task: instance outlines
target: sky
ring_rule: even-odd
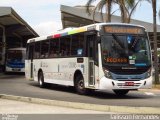
[[[56,31],[60,29],[62,29],[61,20],[60,5],[74,6],[79,5],[85,5],[87,1],[87,0],[45,0],[0,0],[0,6],[12,7],[33,29],[40,35],[47,35],[51,34]],[[147,2],[142,2],[137,8],[135,12],[132,17],[134,19],[152,23],[152,5]],[[157,0],[157,7],[159,11],[160,5],[160,0]],[[158,24],[160,24],[160,19],[157,19]],[[119,11],[114,14],[119,15]],[[118,9],[116,7],[112,9]]]

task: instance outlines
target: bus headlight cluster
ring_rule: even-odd
[[[103,68],[103,69],[105,76],[105,77],[110,78],[112,78],[111,72],[109,71],[105,68]]]

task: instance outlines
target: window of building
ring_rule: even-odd
[[[41,58],[48,58],[49,56],[49,40],[43,40],[45,41],[41,41]]]
[[[52,58],[60,56],[59,55],[59,39],[50,39],[50,46],[49,57]]]

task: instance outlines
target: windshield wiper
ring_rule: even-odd
[[[136,46],[139,36],[139,34],[135,39],[131,47],[132,48],[134,48]]]
[[[114,40],[115,41],[117,46],[118,46],[119,50],[117,52],[123,56],[127,57],[128,56],[125,49],[126,49],[124,45],[123,43],[122,45],[122,43],[118,37],[114,34],[112,34],[112,36]]]
[[[119,38],[114,34],[112,34],[112,36],[116,42],[118,46],[122,49],[124,49],[124,45],[120,42]]]

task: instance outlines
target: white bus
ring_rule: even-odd
[[[6,61],[5,68],[5,72],[25,72],[25,62],[26,52],[26,48],[11,48],[7,50],[6,55]]]
[[[146,31],[144,27],[135,25],[127,24],[98,23],[82,27],[72,29],[64,32],[62,31],[58,33],[48,36],[29,39],[27,43],[27,58],[25,62],[26,68],[25,66],[26,78],[31,79],[39,82],[40,87],[44,87],[46,83],[50,83],[63,85],[70,86],[74,86],[79,94],[85,94],[89,89],[102,90],[112,90],[118,95],[123,95],[127,94],[131,90],[136,90],[142,88],[151,88],[152,84],[152,75],[151,71],[152,67],[151,52],[148,36]]]

